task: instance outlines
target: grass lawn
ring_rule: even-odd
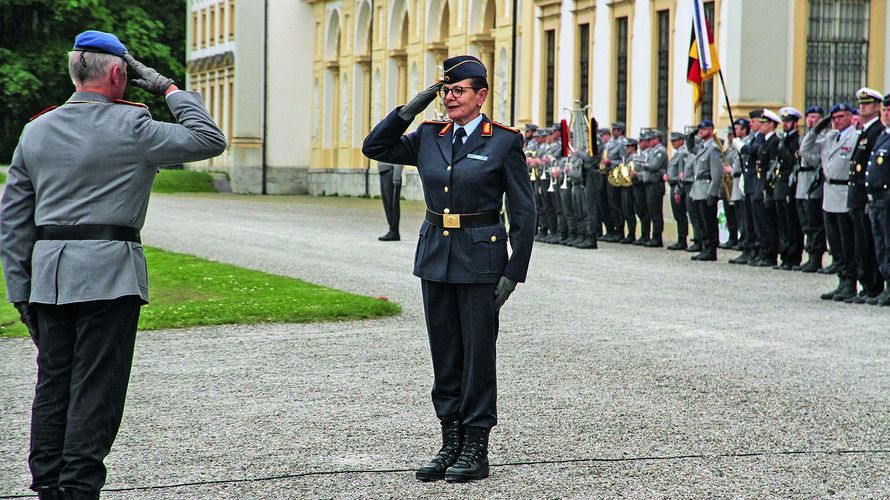
[[[142,308],[139,325],[139,330],[147,330],[223,324],[248,324],[270,322],[298,323],[378,318],[398,314],[401,309],[397,304],[369,297],[356,295],[308,283],[296,279],[274,275],[152,248],[144,248],[149,265],[149,281],[151,292],[151,303]],[[11,304],[6,304],[5,287],[0,292],[0,337],[27,336],[27,331],[18,319],[18,314]]]
[[[167,193],[186,192],[216,192],[213,185],[213,180],[210,173],[203,171],[181,170],[163,169],[158,172],[152,187],[153,192]]]

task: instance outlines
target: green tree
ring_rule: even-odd
[[[49,106],[62,104],[74,90],[67,71],[67,55],[77,34],[88,29],[106,31],[116,34],[135,57],[173,79],[182,87],[185,82],[185,54],[186,2],[160,2],[153,0],[0,0],[0,163],[9,163],[23,126],[30,117]],[[173,120],[163,100],[130,85],[125,99],[147,103],[156,119]]]

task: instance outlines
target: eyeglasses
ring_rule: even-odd
[[[442,99],[446,98],[450,91],[454,97],[457,98],[461,97],[467,89],[479,90],[482,88],[476,87],[468,87],[454,86],[456,87],[446,88],[444,87],[439,89],[439,94]]]

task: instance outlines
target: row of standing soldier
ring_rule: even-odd
[[[839,287],[821,296],[824,300],[890,305],[890,283],[885,289],[883,280],[890,280],[890,260],[885,209],[889,167],[882,165],[888,148],[890,136],[877,116],[882,101],[889,122],[888,100],[872,89],[862,88],[856,94],[859,110],[841,102],[832,107],[827,116],[820,106],[809,107],[804,114],[792,107],[781,108],[778,114],[768,109],[756,110],[734,122],[723,143],[714,136],[714,124],[709,120],[670,135],[673,154],[669,157],[659,130],[642,129],[639,141],[626,137],[624,123],[614,121],[610,129],[597,129],[595,119],[588,122],[597,135],[578,142],[580,127],[563,124],[548,129],[526,126],[526,156],[538,206],[538,241],[595,249],[599,240],[662,248],[663,219],[662,206],[666,182],[673,216],[677,223],[678,240],[667,249],[693,252],[692,260],[717,261],[718,236],[717,201],[722,199],[729,238],[718,247],[742,252],[729,263],[809,273],[838,274]],[[574,109],[572,124],[586,118],[586,110]],[[865,125],[861,131],[852,126],[860,110]],[[832,265],[822,268],[823,255],[830,250]],[[801,139],[799,121],[805,120],[805,135]],[[874,179],[870,189],[866,177]],[[687,242],[692,225],[691,246]]]

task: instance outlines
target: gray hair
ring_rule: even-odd
[[[121,58],[111,54],[76,50],[69,52],[68,64],[69,74],[72,80],[75,85],[82,85],[105,75],[115,65],[119,66],[122,71],[126,69],[126,62]]]

